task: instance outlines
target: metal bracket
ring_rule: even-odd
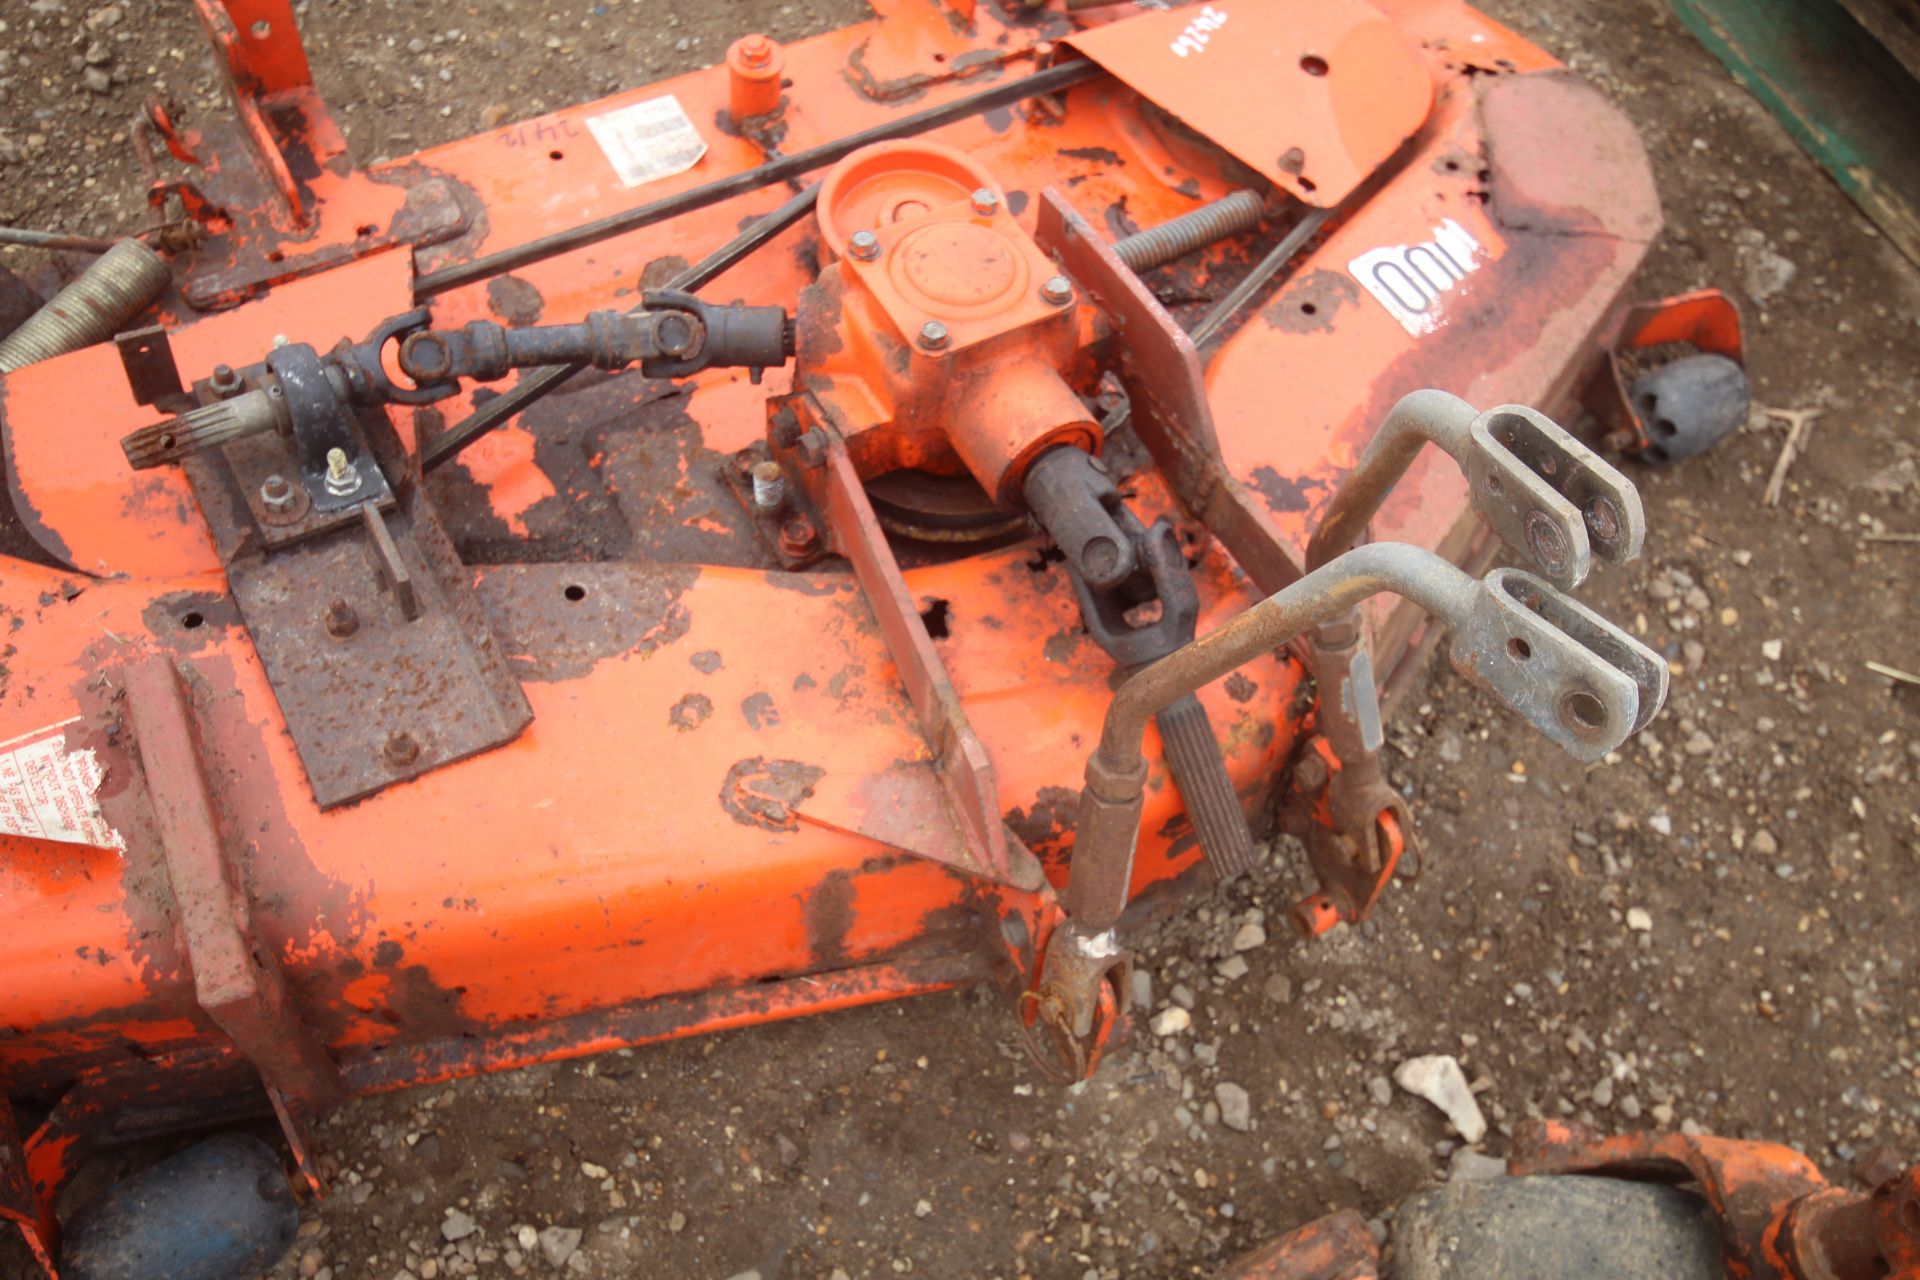
[[[310,1029],[299,1020],[272,953],[251,936],[252,905],[227,857],[216,819],[216,808],[200,763],[190,709],[171,659],[154,658],[128,665],[124,674],[128,716],[154,817],[185,954],[192,972],[197,1002],[259,1072],[302,1171],[317,1193],[323,1185],[313,1160],[306,1118],[338,1103],[345,1096],[336,1068]]]
[[[963,835],[961,871],[1025,889],[1037,889],[1045,880],[1039,864],[1004,825],[993,769],[985,749],[968,722],[958,694],[939,657],[894,558],[842,438],[826,428],[815,428],[818,461],[809,483],[819,486],[835,549],[851,562],[917,714],[954,821]]]
[[[1035,240],[1058,261],[1084,294],[1114,321],[1116,369],[1129,398],[1135,430],[1177,498],[1229,552],[1263,594],[1274,593],[1301,577],[1301,569],[1264,509],[1228,470],[1219,449],[1197,346],[1113,249],[1054,188],[1040,193]]]
[[[117,334],[114,340],[135,402],[144,406],[166,407],[186,402],[187,394],[182,384],[167,332],[163,326],[155,325]]]

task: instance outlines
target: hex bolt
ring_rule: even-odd
[[[1062,275],[1056,275],[1046,280],[1041,289],[1042,298],[1047,302],[1054,305],[1064,305],[1073,300],[1073,290],[1070,281]]]
[[[1529,513],[1524,524],[1527,545],[1536,563],[1549,578],[1561,578],[1569,568],[1569,550],[1562,530],[1546,512],[1536,510]]]
[[[817,546],[818,532],[811,519],[804,515],[798,515],[786,521],[782,526],[780,534],[780,550],[789,557],[797,558],[811,553]]]
[[[949,346],[950,334],[946,325],[938,320],[927,320],[919,331],[919,342],[922,347],[929,350],[940,350]]]
[[[324,625],[329,634],[337,638],[345,638],[356,632],[359,626],[359,619],[356,611],[344,599],[336,598],[329,603],[324,615]]]
[[[285,514],[291,511],[295,504],[295,495],[292,485],[282,476],[276,473],[267,476],[261,485],[259,492],[262,505],[270,512],[276,514]]]
[[[784,504],[786,497],[786,486],[783,468],[777,461],[768,460],[754,464],[751,474],[753,502],[758,509],[769,512],[777,510]]]
[[[877,235],[872,230],[862,230],[854,233],[850,239],[848,251],[850,256],[859,261],[873,261],[878,255],[880,246]]]
[[[224,364],[216,364],[208,381],[209,390],[224,398],[237,394],[243,387],[242,379],[231,366]]]
[[[325,483],[328,492],[336,496],[350,495],[361,487],[362,477],[343,449],[336,447],[328,450]]]
[[[773,46],[769,38],[762,34],[755,33],[742,38],[738,46],[742,63],[749,67],[758,68],[767,66],[773,57]]]
[[[975,190],[970,197],[972,209],[975,214],[982,217],[992,216],[999,208],[999,197],[992,189],[983,187]]]
[[[382,755],[389,765],[398,768],[403,768],[412,764],[420,757],[420,746],[417,740],[408,732],[402,729],[395,729],[387,735],[382,748]]]

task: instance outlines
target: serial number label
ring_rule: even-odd
[[[1431,333],[1442,324],[1442,298],[1492,256],[1466,229],[1451,217],[1433,229],[1433,238],[1416,244],[1383,246],[1354,257],[1348,264],[1349,273],[1379,301],[1410,335],[1419,336]]]
[[[705,141],[674,95],[665,95],[587,119],[585,123],[624,186],[631,188],[691,169],[707,152]]]

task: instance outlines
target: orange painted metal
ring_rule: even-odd
[[[1719,1222],[1728,1275],[1743,1280],[1906,1280],[1920,1275],[1920,1164],[1892,1174],[1864,1193],[1831,1186],[1811,1159],[1790,1148],[1769,1142],[1677,1133],[1632,1133],[1602,1136],[1567,1122],[1540,1121],[1520,1132],[1509,1168],[1517,1175],[1566,1174],[1688,1180],[1698,1186]]]
[[[1215,1273],[1214,1280],[1379,1280],[1383,1270],[1379,1252],[1365,1219],[1356,1210],[1344,1209],[1308,1224],[1263,1245]]]
[[[1605,366],[1586,392],[1586,403],[1610,431],[1610,445],[1624,449],[1642,449],[1653,443],[1648,424],[1643,420],[1628,391],[1627,355],[1675,343],[1690,345],[1700,352],[1723,355],[1739,363],[1744,360],[1743,320],[1737,304],[1721,290],[1707,289],[1635,304],[1624,311],[1607,346]]]
[[[97,806],[124,849],[0,834],[0,1026],[0,1085],[17,1106],[66,1107],[29,1156],[55,1182],[90,1115],[161,1128],[186,1097],[226,1099],[244,1086],[264,1113],[273,1065],[247,1061],[234,1001],[205,998],[160,822],[174,785],[149,776],[155,729],[130,692],[158,662],[176,671],[186,729],[176,780],[198,771],[218,848],[259,959],[350,1095],[994,978],[1023,989],[1072,852],[1073,796],[1110,696],[1112,664],[1086,633],[1066,577],[1033,540],[846,563],[864,494],[795,472],[838,556],[793,573],[759,539],[721,473],[737,452],[767,443],[775,408],[838,416],[853,478],[903,466],[970,474],[1003,499],[1038,446],[1103,444],[1080,402],[1119,339],[1087,297],[1061,307],[1036,293],[1053,266],[1030,239],[1047,188],[1111,239],[1244,185],[1244,166],[1111,78],[1044,103],[953,124],[927,140],[964,158],[912,215],[872,224],[887,251],[868,264],[842,256],[862,213],[860,183],[707,292],[802,312],[799,372],[709,372],[673,386],[603,379],[541,403],[423,482],[465,562],[492,640],[522,682],[534,720],[514,741],[327,812],[318,808],[190,487],[173,471],[128,472],[117,441],[146,422],[104,346],[34,365],[0,380],[0,424],[13,503],[41,553],[0,562],[0,744],[45,731],[102,771]],[[1381,5],[1413,60],[1373,35],[1310,84],[1413,78],[1433,106],[1391,158],[1372,102],[1310,95],[1274,112],[1343,142],[1345,168],[1380,172],[1215,350],[1205,373],[1212,425],[1242,518],[1296,549],[1389,404],[1419,386],[1558,410],[1588,378],[1659,218],[1642,156],[1616,112],[1531,46],[1453,0]],[[239,33],[269,23],[239,95],[292,95],[275,142],[319,159],[300,194],[307,226],[275,215],[250,142],[222,125],[184,136],[213,193],[236,193],[233,230],[179,256],[188,301],[163,315],[186,380],[259,357],[278,334],[324,348],[410,306],[412,277],[757,165],[761,145],[722,124],[735,100],[725,65],[515,124],[369,170],[355,168],[289,54],[285,3],[227,4]],[[827,142],[1050,57],[1069,20],[1048,10],[1028,26],[901,2],[866,24],[787,46],[784,151]],[[531,312],[550,322],[629,305],[649,262],[699,259],[789,194],[769,189],[433,298],[436,326]],[[1201,692],[1235,787],[1259,822],[1303,736],[1308,692],[1299,663],[1276,654]],[[1348,271],[1361,254],[1426,242],[1450,219],[1478,245],[1474,270],[1435,303],[1431,330],[1411,332]],[[1135,511],[1174,519],[1194,567],[1204,633],[1241,611],[1284,565],[1242,566],[1152,467],[1126,479]],[[630,190],[587,122],[671,93],[708,146],[692,169]],[[1196,882],[1200,852],[1151,735],[1151,776],[1131,887],[1137,897]],[[1374,533],[1464,556],[1472,529],[1458,472],[1428,463],[1386,505]],[[1162,270],[1181,294],[1214,297],[1260,248],[1227,246]],[[1518,123],[1540,118],[1559,134],[1582,179],[1544,191],[1533,170],[1562,158]],[[398,448],[411,450],[436,416],[398,408],[386,414]],[[1406,648],[1412,617],[1390,614],[1375,644],[1383,670]],[[987,216],[948,194],[980,172],[1000,199]],[[951,336],[938,352],[905,343],[938,314]],[[1176,68],[1237,104],[1202,58]],[[401,211],[464,211],[423,231]],[[990,296],[956,258],[989,259]],[[476,403],[472,389],[439,408],[449,422]]]
[[[729,77],[730,109],[736,122],[771,116],[780,109],[784,58],[780,45],[763,34],[744,35],[729,46],[726,57]]]
[[[1435,85],[1408,33],[1364,0],[1291,0],[1283,5],[1233,0],[1172,9],[1076,35],[1064,43],[1102,64],[1120,80],[1305,204],[1328,208],[1340,203],[1428,121]],[[1223,91],[1226,86],[1258,87],[1257,93]]]
[[[862,231],[873,238],[867,253],[846,252],[803,297],[797,312],[796,398],[806,397],[847,441],[864,480],[907,467],[946,475],[968,473],[1001,505],[1018,510],[1025,505],[1020,481],[1039,453],[1062,446],[1097,452],[1100,429],[1065,377],[1079,350],[1081,331],[1073,306],[1044,298],[1041,285],[1058,271],[1013,216],[989,177],[958,151],[920,141],[877,146],[848,157],[823,180],[819,215],[823,233],[844,247]]]

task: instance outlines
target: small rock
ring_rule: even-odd
[[[1462,1146],[1454,1151],[1450,1159],[1448,1178],[1450,1182],[1469,1182],[1488,1181],[1505,1177],[1507,1173],[1506,1162],[1474,1150],[1470,1147]]]
[[[1477,1144],[1486,1136],[1487,1124],[1479,1106],[1469,1089],[1467,1081],[1457,1059],[1450,1055],[1430,1055],[1406,1060],[1395,1070],[1394,1079],[1401,1088],[1430,1102],[1444,1113],[1457,1131],[1470,1144]]]
[[[1797,265],[1791,260],[1770,249],[1761,248],[1751,252],[1743,265],[1744,282],[1748,293],[1755,303],[1764,304],[1787,288],[1797,274]]]
[[[457,1209],[448,1209],[440,1227],[441,1234],[447,1242],[456,1242],[472,1235],[477,1229],[477,1224],[471,1216]]]
[[[113,56],[111,48],[104,41],[94,40],[87,46],[83,56],[85,62],[90,66],[103,67],[111,63]]]
[[[1762,642],[1761,649],[1763,657],[1770,661],[1778,661],[1783,653],[1783,642],[1778,639],[1770,639]]]
[[[677,1235],[684,1230],[687,1224],[687,1217],[683,1212],[675,1210],[670,1215],[668,1222],[670,1232]]]
[[[927,1218],[933,1211],[933,1207],[929,1201],[923,1198],[917,1201],[913,1210],[915,1218]]]
[[[800,1162],[801,1152],[797,1144],[785,1134],[776,1134],[776,1149],[780,1160],[783,1165],[790,1168],[796,1166]]]
[[[1762,829],[1754,834],[1748,842],[1748,846],[1754,854],[1760,857],[1770,857],[1778,853],[1778,844],[1776,839],[1769,831]]]
[[[1171,1002],[1183,1009],[1191,1011],[1196,1006],[1196,997],[1192,990],[1183,983],[1175,983],[1170,990],[1169,997]]]
[[[1627,926],[1630,930],[1644,933],[1651,932],[1653,925],[1653,920],[1649,912],[1642,908],[1636,907],[1628,909],[1625,918]]]
[[[123,20],[124,14],[120,4],[109,4],[91,13],[85,21],[86,28],[95,32],[105,31],[118,25]]]
[[[102,68],[95,66],[88,66],[82,76],[85,87],[91,92],[97,95],[105,95],[111,92],[112,86],[111,75]]]
[[[1247,952],[1263,946],[1267,940],[1267,934],[1262,924],[1252,921],[1248,921],[1240,926],[1233,935],[1231,945],[1235,952]]]
[[[1591,1098],[1595,1106],[1602,1108],[1610,1108],[1614,1100],[1614,1082],[1612,1076],[1608,1075],[1602,1078],[1596,1085],[1592,1091]]]
[[[1215,1086],[1214,1094],[1219,1107],[1221,1123],[1230,1129],[1240,1132],[1251,1131],[1252,1125],[1250,1097],[1245,1089],[1237,1084],[1223,1082]]]
[[[1131,983],[1131,997],[1135,1007],[1145,1010],[1152,1007],[1153,1000],[1152,977],[1144,968],[1137,967],[1132,970]]]
[[[482,108],[479,118],[483,129],[494,129],[504,122],[510,113],[510,109],[506,104],[494,103]]]
[[[1215,966],[1215,972],[1222,978],[1228,981],[1235,981],[1246,975],[1249,970],[1249,965],[1245,959],[1236,954],[1221,962]]]
[[[1670,836],[1673,829],[1671,816],[1665,813],[1657,813],[1649,817],[1648,822],[1649,828],[1661,836]]]
[[[1273,974],[1264,985],[1264,993],[1269,1000],[1282,1005],[1290,1004],[1293,992],[1291,980],[1284,974]]]
[[[557,1268],[565,1265],[578,1248],[583,1234],[580,1229],[555,1226],[550,1226],[538,1231],[538,1242],[540,1249],[551,1265]]]
[[[1373,1101],[1380,1106],[1387,1106],[1391,1104],[1393,1095],[1391,1082],[1385,1076],[1373,1076],[1368,1083],[1368,1088]]]
[[[539,1244],[539,1232],[530,1225],[521,1225],[516,1232],[516,1239],[523,1250],[531,1252]]]
[[[299,1266],[299,1275],[305,1280],[310,1280],[318,1274],[324,1264],[324,1257],[319,1250],[310,1248],[303,1253]]]
[[[1164,1037],[1186,1032],[1191,1026],[1192,1020],[1189,1011],[1177,1005],[1172,1005],[1155,1015],[1150,1024],[1150,1029],[1155,1036]]]
[[[597,1181],[604,1179],[608,1176],[608,1170],[604,1167],[591,1162],[582,1162],[581,1171],[586,1178]]]

